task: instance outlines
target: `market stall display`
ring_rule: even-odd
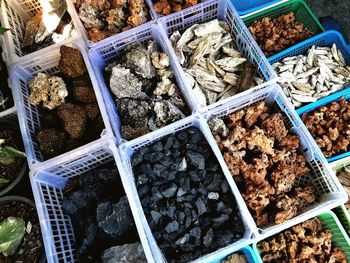
[[[23,178],[29,180],[27,190],[34,196],[38,219],[32,205],[19,199],[0,204],[0,261],[7,263],[40,263],[46,257],[49,263],[101,262],[105,263],[156,262],[260,263],[265,262],[350,262],[349,213],[349,152],[350,88],[349,47],[339,33],[325,30],[303,0],[264,1],[216,0],[199,1],[143,0],[138,1],[42,0],[17,1],[1,0],[1,24],[10,29],[0,31],[4,51],[1,55],[9,70],[9,80],[3,67],[1,83],[9,83],[10,89],[0,85],[0,196],[20,189],[14,186]],[[4,122],[18,115],[19,128]],[[25,158],[30,172],[27,178]]]

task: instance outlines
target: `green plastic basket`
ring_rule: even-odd
[[[321,33],[325,31],[323,27],[317,18],[310,9],[304,1],[300,0],[292,0],[281,4],[262,11],[243,18],[244,23],[249,27],[253,22],[261,19],[265,17],[275,18],[281,15],[286,14],[290,12],[294,12],[297,21],[303,24],[311,31],[316,35]]]
[[[347,262],[350,262],[350,239],[346,233],[346,232],[336,215],[332,212],[330,211],[328,212],[323,213],[320,215],[316,217],[322,222],[324,230],[325,229],[330,229],[333,234],[332,242],[336,245],[345,253],[347,258]],[[263,263],[262,259],[260,255],[261,254],[261,250],[257,248],[257,243],[253,243],[253,249],[256,254],[258,261],[258,262]]]
[[[346,205],[341,205],[343,206],[340,206],[335,209],[334,210],[337,215],[339,219],[343,225],[349,236],[350,236],[350,209],[348,209],[344,206]],[[350,165],[350,157],[348,157],[343,159],[342,159],[333,163],[332,164],[332,168],[336,174],[340,169]]]

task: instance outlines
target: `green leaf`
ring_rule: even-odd
[[[10,217],[1,222],[0,223],[0,253],[1,253],[6,257],[14,254],[21,243],[23,238],[25,234],[25,222],[22,218],[18,218]]]
[[[0,35],[4,34],[5,32],[9,30],[9,29],[1,27],[0,28]]]
[[[12,164],[15,160],[15,158],[24,158],[26,157],[25,153],[22,152],[12,147],[8,146],[1,147],[0,145],[0,164],[4,165],[8,165]]]
[[[0,189],[5,187],[6,185],[10,183],[10,180],[3,178],[0,177]]]

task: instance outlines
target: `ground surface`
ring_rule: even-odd
[[[337,19],[343,30],[344,36],[349,44],[350,42],[350,0],[305,0],[311,9],[317,17],[332,16]]]

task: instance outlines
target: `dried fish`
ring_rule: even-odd
[[[215,20],[209,21],[209,22],[198,25],[194,30],[194,34],[198,37],[201,37],[207,35],[211,33],[224,33],[227,31],[221,27],[218,20],[216,18]]]
[[[228,72],[237,72],[237,67],[247,61],[246,58],[239,58],[227,57],[216,61],[214,62],[224,70]]]
[[[254,76],[256,73],[257,68],[255,65],[248,63],[247,62],[242,73],[239,78],[237,86],[237,92],[242,92],[250,88],[253,84],[254,80]]]

